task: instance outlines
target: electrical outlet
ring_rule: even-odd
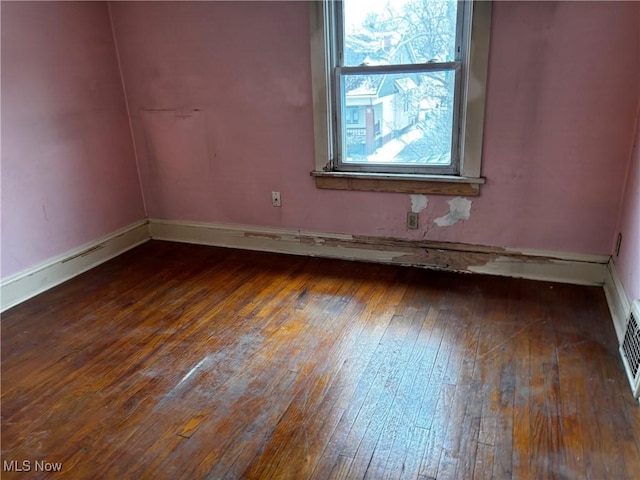
[[[281,198],[280,192],[274,192],[276,191],[272,192],[272,206],[277,207],[282,207]]]
[[[414,212],[408,212],[407,215],[406,225],[407,223],[407,229],[418,229],[418,213]]]

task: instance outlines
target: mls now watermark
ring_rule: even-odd
[[[62,470],[63,462],[49,462],[45,460],[37,460],[33,461],[29,460],[17,461],[19,460],[5,461],[3,463],[3,471],[10,472],[59,472]]]

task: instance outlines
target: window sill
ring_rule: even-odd
[[[480,195],[480,185],[485,183],[485,178],[479,178],[443,175],[414,175],[367,173],[335,172],[312,171],[310,175],[314,177],[317,188],[326,189],[387,192],[422,194],[476,196]]]

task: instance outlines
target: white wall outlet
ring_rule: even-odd
[[[272,206],[277,207],[282,207],[281,198],[280,192],[278,192],[274,191],[273,193],[272,191]]]

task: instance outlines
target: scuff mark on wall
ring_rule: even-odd
[[[424,210],[427,206],[428,202],[428,198],[425,195],[417,194],[410,195],[411,203],[411,212],[415,213],[419,213]]]
[[[446,226],[450,226],[455,224],[462,220],[468,220],[470,217],[470,213],[472,201],[466,198],[460,197],[456,197],[446,202],[449,204],[450,210],[447,214],[434,220],[435,224],[441,227]]]

